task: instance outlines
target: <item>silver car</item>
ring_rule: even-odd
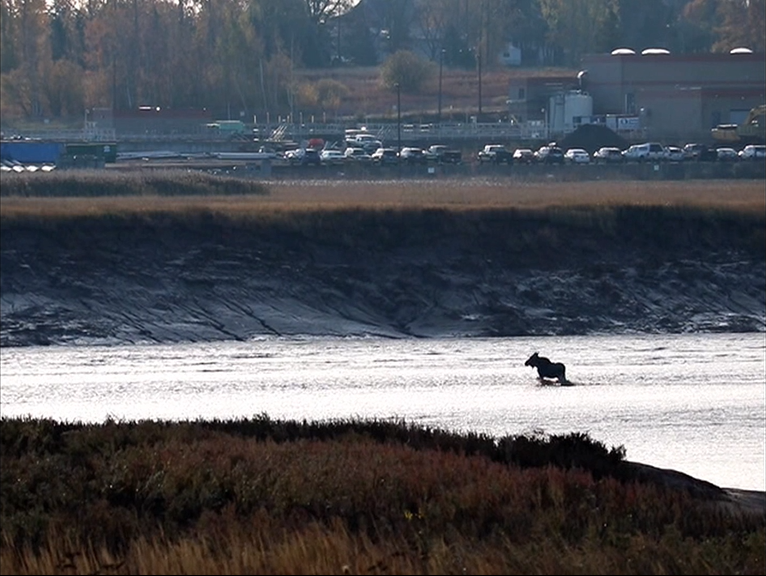
[[[676,146],[665,146],[665,160],[669,162],[680,162],[684,161],[685,157],[684,150]]]
[[[722,147],[717,149],[717,160],[724,162],[731,162],[739,160],[739,157],[737,151],[730,147]]]
[[[761,160],[766,159],[766,145],[760,144],[751,144],[744,147],[738,154],[740,160]]]
[[[593,155],[594,162],[599,163],[619,163],[623,162],[623,158],[622,151],[617,147],[604,146],[598,149]]]

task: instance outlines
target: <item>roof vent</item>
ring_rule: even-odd
[[[671,54],[670,53],[667,49],[661,48],[647,48],[642,51],[640,54],[645,55]]]
[[[577,77],[579,89],[582,90],[585,88],[585,85],[588,74],[588,70],[582,70],[578,72]]]

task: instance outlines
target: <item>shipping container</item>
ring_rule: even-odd
[[[25,164],[56,164],[64,150],[64,144],[55,142],[47,142],[31,140],[9,140],[7,141],[0,141],[0,158],[4,160],[10,160],[19,162]]]

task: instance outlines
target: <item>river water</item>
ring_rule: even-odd
[[[766,491],[766,336],[753,333],[465,339],[265,338],[250,341],[168,345],[12,347],[0,348],[0,415],[45,417],[63,421],[101,422],[110,417],[117,420],[162,419],[166,420],[229,419],[266,414],[274,419],[317,420],[362,418],[397,419],[420,425],[501,436],[535,432],[558,434],[578,431],[610,447],[624,446],[629,460],[683,472],[724,487]],[[572,387],[542,385],[524,361],[534,351],[566,364]]]

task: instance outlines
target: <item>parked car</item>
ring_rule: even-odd
[[[445,145],[432,145],[423,151],[428,161],[434,162],[440,164],[460,164],[462,161],[462,152],[456,149],[452,149]]]
[[[670,146],[665,146],[665,160],[669,162],[683,162],[685,158],[684,153],[682,149],[676,146],[668,145]]]
[[[427,164],[427,159],[424,154],[422,149],[418,147],[403,147],[399,155],[402,162],[409,164]]]
[[[663,146],[658,142],[647,142],[640,144],[635,144],[630,146],[623,152],[623,156],[626,161],[642,162],[651,161],[661,161],[665,159],[665,152]]]
[[[702,161],[715,161],[717,158],[717,154],[714,149],[711,149],[708,145],[700,143],[686,143],[682,149],[684,154],[685,160]]]
[[[346,144],[352,147],[360,147],[370,154],[382,146],[381,141],[372,134],[362,133],[358,133],[346,138]]]
[[[311,148],[306,148],[302,157],[301,162],[302,165],[314,165],[318,166],[321,165],[321,159],[319,151],[315,149]]]
[[[766,145],[756,144],[752,144],[744,147],[738,154],[740,160],[762,160],[766,158]]]
[[[359,147],[347,147],[344,152],[344,156],[347,162],[350,161],[362,163],[367,163],[371,162],[371,155],[364,150],[363,148]]]
[[[564,164],[565,160],[563,150],[556,145],[548,144],[550,145],[541,146],[534,154],[536,163],[544,164]]]
[[[717,156],[717,160],[723,162],[729,162],[738,161],[739,157],[737,151],[730,147],[721,147],[716,150]]]
[[[285,160],[287,160],[290,165],[321,165],[321,160],[319,152],[315,149],[311,148],[297,148],[286,152],[284,156]]]
[[[428,162],[438,162],[439,158],[448,147],[445,145],[431,145],[423,150],[423,153],[426,158]]]
[[[507,150],[502,144],[489,144],[484,146],[484,148],[478,152],[477,157],[480,163],[481,164],[486,163],[499,164],[501,163],[512,164],[513,160],[512,153]]]
[[[344,153],[337,149],[325,149],[320,152],[320,159],[322,164],[327,165],[340,165],[344,164],[346,159]]]
[[[397,150],[394,148],[386,147],[382,147],[375,150],[371,156],[372,162],[379,165],[384,165],[397,164],[399,160],[399,156]]]
[[[535,159],[534,155],[534,151],[528,148],[519,148],[513,151],[513,159],[514,163],[525,164],[530,164],[534,163]]]
[[[566,162],[574,164],[586,164],[590,163],[591,159],[589,153],[585,149],[579,148],[570,148],[565,152],[564,157]]]
[[[594,162],[599,163],[622,163],[624,159],[621,149],[617,147],[604,146],[598,149],[593,155]]]
[[[294,149],[286,150],[283,155],[284,160],[291,164],[297,163],[299,159],[299,155],[302,155],[302,150],[299,148]]]

